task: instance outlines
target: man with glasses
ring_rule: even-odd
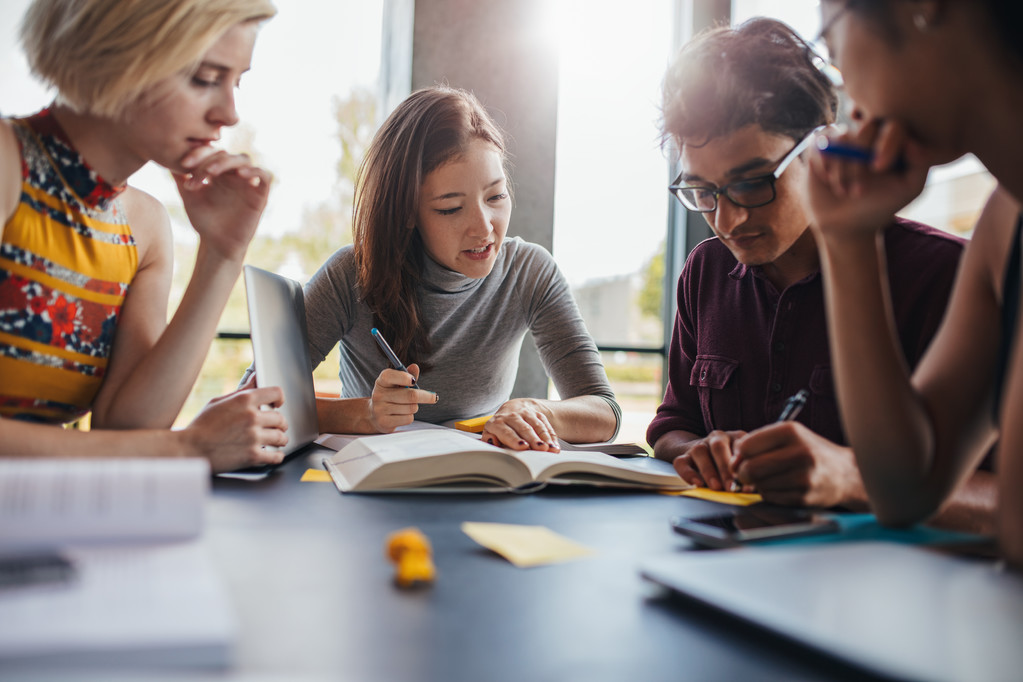
[[[680,51],[664,79],[663,134],[679,148],[682,172],[669,189],[688,210],[702,214],[716,235],[692,250],[678,284],[678,310],[669,353],[669,378],[666,394],[646,435],[657,457],[672,461],[685,481],[719,490],[738,488],[759,492],[769,503],[867,509],[867,500],[851,449],[846,447],[832,385],[820,267],[804,192],[807,176],[806,161],[799,155],[836,116],[837,96],[833,82],[816,65],[823,62],[789,27],[771,19],[756,19],[736,28],[715,28],[696,37]],[[894,314],[906,359],[914,365],[921,357],[942,319],[963,245],[962,240],[917,223],[898,219],[885,232]],[[969,483],[950,522],[982,530],[974,521],[992,508],[994,485],[986,471]],[[796,395],[807,401],[794,419],[785,405]]]

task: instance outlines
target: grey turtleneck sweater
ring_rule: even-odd
[[[421,405],[415,419],[435,423],[492,414],[509,398],[517,372],[519,351],[526,331],[533,332],[542,363],[562,398],[593,394],[606,399],[616,415],[616,432],[622,418],[596,348],[587,330],[565,280],[550,254],[543,248],[515,237],[503,241],[492,272],[483,279],[469,279],[426,258],[420,294],[421,310],[432,348],[429,358],[400,358],[406,365],[427,360],[434,368],[419,377],[419,387],[438,393],[438,404]],[[348,246],[336,251],[305,286],[305,301],[312,366],[318,366],[340,340],[340,372],[344,398],[370,397],[378,373],[390,366],[369,332],[374,325],[371,310],[359,299],[353,248]]]

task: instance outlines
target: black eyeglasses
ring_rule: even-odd
[[[682,172],[668,188],[688,210],[703,213],[714,212],[718,206],[718,196],[725,195],[734,205],[745,208],[757,208],[771,203],[777,196],[775,184],[777,180],[792,162],[811,144],[814,139],[826,126],[818,126],[797,143],[780,161],[772,173],[762,175],[737,181],[715,189],[715,187],[682,185]]]

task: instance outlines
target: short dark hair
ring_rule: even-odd
[[[698,145],[756,123],[767,132],[799,139],[817,126],[834,122],[838,104],[837,92],[831,81],[816,65],[820,59],[809,44],[784,23],[772,19],[756,18],[734,28],[724,26],[704,30],[681,48],[667,71],[662,88],[662,134],[665,141],[671,137],[680,147],[684,144]]]

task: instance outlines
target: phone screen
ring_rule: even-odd
[[[752,541],[839,531],[838,524],[826,515],[811,510],[768,507],[760,508],[746,508],[739,511],[688,518],[674,518],[672,524],[674,529],[700,543],[711,546],[731,546]]]

